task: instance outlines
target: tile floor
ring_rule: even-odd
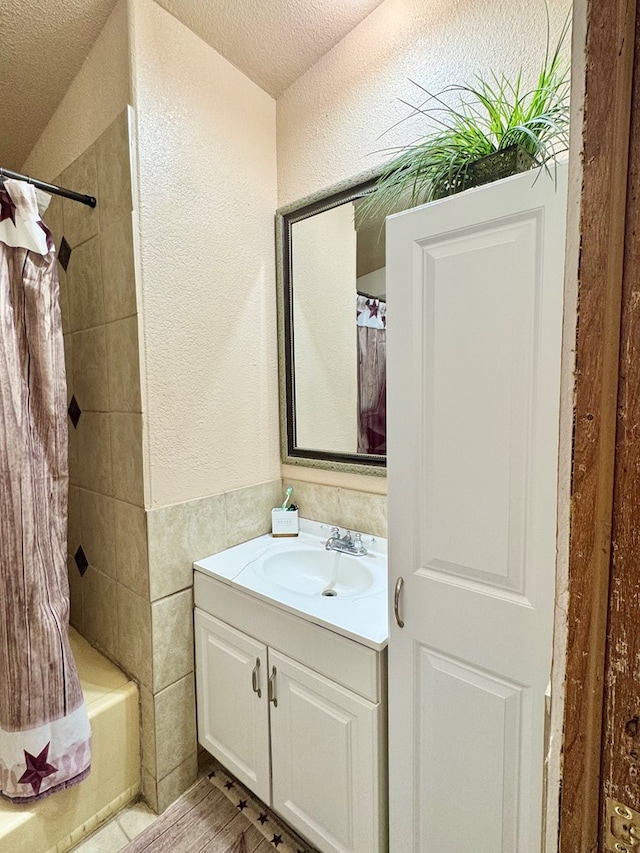
[[[124,808],[115,816],[101,826],[93,833],[71,849],[68,853],[119,853],[126,845],[155,821],[159,817],[141,800]],[[198,781],[210,772],[213,766],[213,758],[203,750],[198,757]]]
[[[118,853],[134,838],[150,825],[157,817],[144,802],[137,802],[125,808],[72,849],[71,853]]]

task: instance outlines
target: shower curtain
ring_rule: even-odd
[[[369,454],[386,454],[386,301],[358,294],[356,314],[357,330],[358,365],[358,453]]]
[[[0,796],[16,802],[29,802],[82,780],[90,770],[90,726],[68,637],[69,595],[66,567],[66,535],[68,482],[65,367],[56,262],[51,235],[39,217],[34,187],[8,179],[0,188]]]

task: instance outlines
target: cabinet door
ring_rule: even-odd
[[[199,742],[242,782],[264,801],[270,802],[269,732],[266,671],[267,661],[266,646],[196,608],[195,616],[197,716]]]
[[[378,707],[279,653],[269,649],[271,715],[273,806],[282,817],[325,853],[375,853],[381,849],[380,843]]]
[[[555,581],[558,433],[563,292],[564,224],[566,212],[566,168],[559,166],[556,175],[527,173],[389,218],[387,225],[387,272],[389,283],[388,382],[390,582],[400,591],[400,611],[390,624],[389,657],[390,849],[395,853],[529,853],[540,850],[543,797],[545,696],[551,668]]]

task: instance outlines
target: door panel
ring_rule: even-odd
[[[372,853],[379,850],[377,706],[363,699],[281,654],[269,649],[269,670],[276,668],[274,691],[278,704],[271,709],[273,806],[294,827],[322,850],[338,853]]]
[[[267,650],[265,645],[197,609],[195,609],[195,620],[197,692],[198,741],[243,783],[247,784],[264,802],[270,802],[269,722],[266,684]]]
[[[515,851],[520,777],[520,741],[522,730],[530,725],[530,693],[520,685],[500,679],[478,667],[467,665],[422,646],[418,653],[420,695],[417,741],[425,745],[425,753],[419,769],[417,799],[421,804],[419,838],[428,839],[434,850],[452,850],[451,828],[459,834],[455,818],[443,822],[441,815],[464,815],[464,822],[487,849]],[[436,786],[431,783],[433,767],[440,768]],[[471,831],[464,827],[461,833],[469,838]],[[503,804],[502,811],[495,808],[497,801]],[[476,784],[481,777],[483,785]]]
[[[539,849],[542,805],[545,694],[550,672],[555,570],[557,452],[566,174],[562,168],[556,192],[553,179],[526,174],[391,217],[387,224],[388,302],[394,321],[388,332],[389,402],[389,519],[391,583],[404,576],[401,606],[405,629],[392,622],[389,647],[390,831],[391,853],[467,853],[533,853]]]
[[[525,506],[529,460],[536,328],[540,293],[540,270],[535,254],[540,212],[535,210],[528,216],[504,220],[498,227],[478,226],[464,234],[443,235],[422,243],[422,264],[425,275],[423,310],[424,346],[423,387],[428,390],[424,399],[424,465],[422,469],[423,504],[425,523],[421,530],[421,566],[460,579],[470,578],[494,587],[524,592]],[[511,271],[518,269],[517,286]]]

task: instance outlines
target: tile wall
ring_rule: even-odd
[[[197,770],[192,615],[192,561],[268,530],[271,505],[281,500],[280,480],[188,503],[145,512],[142,461],[142,414],[138,336],[139,321],[133,246],[129,113],[125,110],[103,135],[54,181],[98,198],[96,210],[53,196],[45,217],[54,235],[58,252],[69,405],[69,504],[68,559],[72,625],[140,684],[142,761],[144,794],[153,809],[162,810],[193,782]]]
[[[283,485],[293,487],[292,501],[299,506],[300,515],[306,518],[381,537],[387,537],[387,495],[380,495],[296,480],[289,477]]]
[[[162,811],[196,779],[197,767],[192,607],[193,561],[265,533],[270,529],[270,509],[282,501],[281,480],[272,481],[209,497],[150,510],[146,513],[152,637],[152,653],[149,662],[149,679],[141,688],[142,736],[142,783],[145,798],[153,808]]]
[[[142,718],[142,778],[145,800],[161,812],[194,780],[197,767],[195,716],[192,611],[192,561],[269,532],[272,507],[281,505],[283,495],[283,482],[277,479],[210,497],[146,511],[147,525],[152,634],[151,686],[141,686]],[[303,516],[382,536],[386,535],[386,497],[289,480],[286,485],[293,485],[295,499]]]
[[[68,561],[73,625],[95,646],[119,663],[137,679],[143,674],[139,667],[127,665],[140,657],[139,635],[150,634],[150,619],[142,465],[142,417],[138,339],[138,322],[132,232],[132,204],[127,110],[54,182],[98,197],[98,206],[94,209],[54,196],[45,215],[57,246],[69,401],[69,510]]]
[[[44,217],[53,233],[57,246],[69,405],[69,478],[68,570],[71,598],[71,623],[87,639],[142,685],[151,685],[152,631],[142,454],[142,415],[138,337],[139,320],[134,261],[129,127],[128,109],[53,182],[97,197],[99,205],[94,209],[54,196]]]
[[[184,503],[145,511],[142,448],[143,415],[138,338],[139,320],[133,245],[129,111],[124,111],[102,136],[54,181],[98,197],[96,210],[54,196],[45,217],[53,232],[58,251],[69,404],[69,460],[70,472],[68,558],[72,625],[140,684],[143,794],[152,808],[161,812],[196,779],[197,767],[192,612],[192,561],[265,533],[270,529],[270,509],[282,502],[283,485],[280,479]],[[303,516],[386,536],[386,498],[293,480],[295,500]]]

